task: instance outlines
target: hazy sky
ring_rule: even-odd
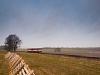
[[[21,47],[100,47],[100,0],[0,0],[0,45],[3,45],[6,37],[11,34],[15,34],[19,36],[23,43],[22,43]]]

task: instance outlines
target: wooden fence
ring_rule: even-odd
[[[5,56],[5,57],[8,61],[10,66],[10,70],[9,75],[35,75],[33,70],[31,70],[22,58],[23,57],[21,57],[18,55],[14,53],[8,52]]]

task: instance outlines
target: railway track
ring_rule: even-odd
[[[49,54],[54,55],[67,56],[80,58],[89,58],[96,59],[100,59],[100,53],[62,53],[56,52],[58,53],[54,52],[56,53],[50,53],[44,52],[39,54]]]

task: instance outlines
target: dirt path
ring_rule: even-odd
[[[45,52],[41,54],[46,54],[59,55],[67,56],[76,57],[88,58],[99,59],[100,59],[100,53],[99,52],[95,52],[83,53],[74,53],[76,52],[72,53],[74,52],[68,53],[59,53],[61,52],[49,53]]]

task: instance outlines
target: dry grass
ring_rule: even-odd
[[[83,58],[79,59],[81,58],[68,57],[53,55],[37,54],[32,54],[28,53],[18,52],[19,55],[23,57],[23,58],[26,62],[27,63],[28,63],[30,68],[34,70],[36,75],[100,75],[100,60],[88,59]]]
[[[54,55],[36,54],[21,52],[15,52],[18,54],[24,59],[29,66],[30,68],[34,70],[36,75],[100,75],[100,60],[94,59],[78,58],[71,57],[67,57]],[[7,61],[4,57],[4,55],[8,52],[0,51],[0,75],[8,75],[9,71],[9,65]]]
[[[4,51],[0,51],[0,75],[8,75],[9,73],[9,65],[7,61],[4,56],[6,55],[4,54],[8,53]]]

